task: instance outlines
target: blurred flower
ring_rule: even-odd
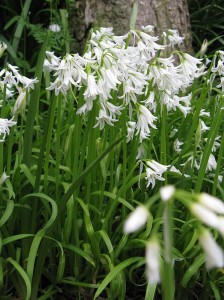
[[[206,193],[201,193],[198,197],[198,199],[199,203],[206,207],[208,209],[219,214],[224,214],[224,202],[217,198]]]
[[[50,26],[49,24],[49,29],[53,32],[60,32],[61,31],[61,27],[57,24],[51,24]]]
[[[146,207],[144,206],[138,206],[128,217],[124,224],[123,231],[127,234],[132,233],[138,230],[146,224],[149,214],[149,213]]]
[[[224,267],[224,253],[220,246],[219,246],[213,238],[208,230],[203,230],[203,231],[199,236],[199,242],[203,249],[205,253],[206,266],[209,270],[210,269],[215,267],[222,268]]]
[[[168,186],[161,187],[160,190],[160,196],[163,202],[166,202],[171,199],[175,191],[175,187],[172,185],[166,185]]]
[[[160,282],[160,247],[159,243],[156,239],[152,239],[147,243],[146,250],[146,274],[149,282],[151,283],[155,283],[155,284]]]
[[[1,57],[7,47],[7,44],[3,43],[5,42],[1,43],[0,41],[0,57]]]
[[[190,205],[190,209],[193,215],[195,216],[205,224],[214,228],[218,228],[219,224],[219,219],[217,215],[212,211],[208,208],[201,204],[197,203],[193,203]]]
[[[6,179],[10,177],[6,175],[5,171],[4,171],[0,178],[0,186],[2,186]]]

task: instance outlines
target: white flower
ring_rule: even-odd
[[[53,32],[60,32],[61,31],[61,27],[57,24],[51,24],[50,26],[49,24],[49,29]]]
[[[151,283],[155,283],[155,284],[160,282],[160,246],[157,240],[156,239],[152,239],[147,243],[146,250],[146,274],[149,282]]]
[[[13,108],[13,112],[14,116],[16,114],[23,113],[25,111],[26,101],[26,90],[24,89],[20,89],[19,94]]]
[[[13,122],[11,118],[11,120],[5,119],[0,118],[0,134],[3,134],[3,139],[5,138],[6,134],[9,134],[10,132],[9,128],[15,125],[16,123],[14,120]]]
[[[90,99],[95,99],[98,94],[96,81],[94,75],[92,74],[88,74],[87,79],[87,87],[85,93],[84,91],[84,95],[85,99],[92,98]]]
[[[155,181],[156,179],[162,181],[166,180],[162,177],[162,176],[164,172],[166,172],[169,166],[166,166],[159,163],[153,160],[146,162],[146,175],[145,179],[148,181],[147,186],[148,188],[151,184],[153,189],[155,185]]]
[[[123,231],[127,234],[132,233],[138,230],[146,224],[149,214],[149,213],[146,207],[144,206],[138,206],[128,217],[124,224]]]
[[[3,42],[2,44],[0,41],[0,57],[1,57],[7,47],[7,45]]]
[[[184,75],[185,81],[185,82],[187,85],[191,83],[193,79],[199,77],[201,74],[202,76],[201,71],[198,65],[200,66],[202,63],[202,59],[198,59],[186,53],[181,53],[180,56],[180,60],[181,62],[179,66],[180,70],[180,72]]]
[[[179,34],[177,30],[175,30],[169,29],[167,33],[167,37],[171,45],[171,46],[175,47],[173,46],[178,45],[182,43],[184,39],[184,37],[179,36]],[[165,37],[166,35],[166,33],[162,33],[164,34]]]
[[[137,134],[140,133],[140,141],[141,141],[149,136],[150,132],[150,130],[149,126],[155,129],[156,129],[156,127],[153,123],[157,118],[153,116],[149,110],[144,106],[143,105],[139,105],[138,108],[138,118],[136,126],[137,128]]]
[[[127,143],[131,140],[133,139],[134,134],[136,126],[136,122],[132,121],[128,121],[127,124],[127,137],[126,135],[127,139]]]
[[[106,111],[104,109],[100,109],[99,116],[100,117],[96,117],[97,122],[98,121],[94,127],[94,128],[98,126],[98,125],[100,126],[100,130],[102,130],[104,128],[105,124],[106,123],[111,126],[115,125],[112,123],[117,121],[117,120],[112,118],[111,116],[107,115]]]
[[[190,209],[193,215],[195,216],[205,224],[214,228],[218,228],[219,226],[219,219],[217,215],[212,211],[204,206],[204,205],[197,203],[193,203],[192,205],[191,203]]]
[[[198,198],[199,203],[206,207],[208,209],[219,214],[224,214],[224,202],[217,198],[206,193],[201,193]]]
[[[210,127],[206,126],[206,125],[203,120],[199,120],[201,129],[201,133],[202,132],[210,130]]]
[[[224,266],[224,255],[223,251],[213,238],[208,230],[203,230],[199,237],[199,241],[205,253],[206,266],[209,270],[210,269],[214,267],[223,268]]]
[[[5,171],[4,171],[0,178],[0,186],[2,186],[6,179],[10,177],[6,175]]]
[[[55,56],[54,53],[55,52],[46,51],[46,59],[44,61],[43,69],[46,70],[50,71],[52,70],[56,70],[58,67],[61,61],[60,57]]]
[[[180,142],[177,138],[174,143],[174,150],[178,153],[182,152],[181,151],[181,147],[180,149],[181,145],[183,145],[183,142]]]
[[[211,171],[216,169],[217,167],[217,163],[215,158],[213,154],[210,154],[206,169],[206,171]]]
[[[175,191],[175,187],[172,185],[166,185],[168,186],[161,187],[160,190],[160,196],[163,202],[166,202],[171,199]]]

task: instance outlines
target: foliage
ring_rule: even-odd
[[[224,19],[223,15],[224,10],[223,1],[221,0],[214,0],[210,1],[210,0],[205,1],[197,0],[198,1],[192,0],[188,0],[191,24],[191,27],[193,35],[193,44],[196,51],[198,51],[202,44],[205,39],[208,41],[208,46],[207,53],[213,53],[217,50],[223,48],[224,42],[223,32],[224,26],[223,28]]]
[[[150,36],[151,27],[146,27],[142,32],[133,30],[123,37],[115,37],[111,29],[93,29],[89,38],[84,56],[69,54],[69,39],[63,37],[68,30],[65,20],[65,11],[58,13],[57,8],[61,1],[44,1],[45,8],[32,17],[27,12],[22,24],[13,9],[13,1],[8,1],[7,16],[10,20],[5,27],[5,38],[0,38],[8,44],[0,60],[6,66],[1,68],[1,97],[2,101],[0,124],[1,141],[0,146],[0,234],[0,289],[1,299],[16,297],[24,299],[111,299],[172,299],[175,288],[175,299],[218,299],[224,298],[223,289],[223,229],[223,202],[217,198],[223,199],[223,151],[224,147],[223,128],[223,92],[224,55],[221,50],[215,54],[212,61],[202,61],[177,51],[182,39],[175,31],[170,30],[158,40]],[[34,80],[21,75],[21,71],[6,62],[17,63],[25,73],[34,72]],[[62,31],[54,32],[48,29],[49,23],[60,25]],[[196,205],[201,205],[208,218],[203,216]],[[207,244],[212,245],[216,258],[210,253]],[[10,29],[15,25],[15,36],[10,35]],[[156,259],[160,270],[153,270]],[[165,49],[167,44],[171,50],[173,57]],[[38,22],[48,16],[46,23]],[[33,1],[31,5],[38,7],[38,3]],[[219,268],[207,271],[213,267]]]

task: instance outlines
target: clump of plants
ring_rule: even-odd
[[[208,293],[215,299],[223,299],[222,287],[224,259],[222,247],[224,206],[223,201],[223,102],[224,52],[218,50],[211,61],[196,58],[177,49],[183,40],[175,30],[169,30],[158,37],[153,36],[153,26],[145,26],[140,30],[131,29],[125,36],[116,36],[111,28],[96,28],[92,30],[83,55],[67,53],[64,57],[57,56],[49,47],[48,41],[61,27],[54,23],[47,32],[39,56],[33,80],[23,76],[17,66],[8,63],[0,70],[1,106],[0,131],[1,135],[0,152],[1,236],[0,279],[1,294],[5,297],[19,297],[23,299],[54,299],[63,295],[67,299],[125,299],[129,296],[145,299],[153,299],[162,295],[163,299],[182,299],[184,295],[202,297]],[[0,55],[7,55],[6,45],[1,42]]]

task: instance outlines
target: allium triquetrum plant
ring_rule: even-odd
[[[111,28],[97,28],[92,30],[83,55],[67,53],[64,57],[59,57],[47,47],[47,39],[42,46],[34,79],[28,79],[21,76],[16,66],[9,65],[0,72],[3,96],[13,87],[19,93],[17,101],[14,93],[10,101],[4,96],[2,105],[8,108],[2,117],[17,123],[8,137],[10,123],[1,132],[6,140],[2,147],[2,173],[7,170],[1,185],[2,204],[1,233],[0,286],[2,296],[18,296],[22,299],[55,299],[61,295],[68,299],[125,299],[137,296],[142,299],[152,299],[157,297],[165,299],[181,299],[195,295],[202,298],[210,293],[215,300],[224,297],[222,289],[223,276],[221,272],[224,264],[222,247],[224,203],[219,199],[223,198],[223,99],[224,53],[220,50],[209,63],[177,50],[183,39],[176,30],[169,30],[158,37],[153,36],[153,26],[145,26],[141,31],[132,29],[125,36],[115,36]],[[42,68],[45,78],[51,76],[51,83],[47,86],[41,86]],[[27,107],[24,98],[29,99]]]

